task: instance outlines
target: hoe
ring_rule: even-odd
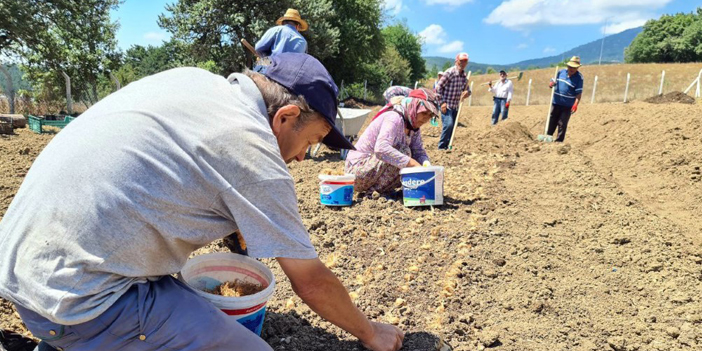
[[[523,72],[520,71],[517,76],[507,77],[507,79],[512,79],[516,78],[517,81],[519,81],[521,80],[523,76]],[[491,81],[491,83],[494,83],[498,81],[499,80],[493,80],[495,81]],[[482,83],[481,86],[483,85],[487,85],[489,83]]]
[[[545,128],[544,134],[542,135],[538,135],[537,139],[540,141],[547,142],[553,142],[553,136],[547,134],[548,132],[548,127],[550,123],[551,113],[551,109],[553,104],[555,89],[556,91],[556,86],[554,85],[551,92],[551,96]],[[555,81],[557,85],[557,79],[558,71],[559,67],[557,65],[556,67],[554,77],[554,81]]]

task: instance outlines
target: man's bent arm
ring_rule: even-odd
[[[323,318],[343,329],[360,339],[367,346],[379,346],[372,349],[381,350],[396,350],[400,348],[403,335],[398,328],[395,333],[389,332],[389,328],[396,329],[395,327],[371,322],[352,302],[346,289],[334,274],[318,259],[295,259],[278,257],[277,260],[283,270],[290,280],[294,291],[310,308]],[[379,325],[383,327],[382,336],[377,334]]]

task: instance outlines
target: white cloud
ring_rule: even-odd
[[[443,28],[439,25],[435,24],[431,24],[419,33],[419,34],[424,40],[426,44],[433,45],[441,45],[446,43],[447,34]]]
[[[407,7],[403,5],[403,4],[402,0],[385,0],[384,3],[384,8],[388,11],[394,16],[399,14],[402,10],[402,9]]]
[[[429,5],[443,5],[456,6],[460,6],[467,3],[473,2],[475,0],[425,0],[428,6]]]
[[[150,42],[159,42],[163,41],[166,37],[166,34],[161,32],[148,32],[143,35],[144,39]]]
[[[501,25],[504,27],[517,30],[525,30],[531,27],[549,25],[575,25],[604,23],[606,19],[611,18],[615,19],[609,28],[617,29],[638,23],[642,23],[657,16],[654,10],[662,8],[673,0],[508,0],[503,2],[498,6],[484,19],[484,23]]]
[[[463,51],[464,45],[465,44],[461,41],[456,40],[449,43],[440,47],[438,50],[441,53],[450,53],[455,54],[459,52]]]
[[[555,53],[556,51],[556,49],[551,47],[548,47],[544,48],[543,52],[546,54]]]
[[[615,34],[619,33],[625,30],[642,26],[646,23],[646,19],[636,19],[638,20],[626,21],[618,23],[609,24],[609,23],[605,26],[601,26],[601,32],[606,35]]]
[[[518,50],[519,48],[519,50],[528,48],[529,45],[525,43],[522,43],[518,45],[517,48]]]

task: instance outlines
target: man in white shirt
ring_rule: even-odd
[[[489,87],[488,91],[494,94],[494,105],[492,117],[492,125],[496,125],[498,122],[500,113],[502,112],[502,120],[506,120],[508,117],[508,108],[513,95],[513,83],[508,79],[505,70],[500,70],[500,79],[493,87],[492,81],[488,82]]]

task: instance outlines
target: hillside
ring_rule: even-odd
[[[453,58],[449,58],[432,56],[423,57],[426,62],[426,66],[427,70],[431,70],[435,64],[438,70],[442,70],[443,66],[447,63],[453,64],[454,60]],[[479,70],[482,72],[487,72],[488,66],[496,70],[510,68],[506,65],[496,65],[486,64],[474,62],[469,62],[467,70],[475,72]]]
[[[547,67],[555,63],[561,62],[564,58],[568,58],[572,56],[580,56],[582,63],[587,64],[599,61],[600,51],[602,43],[602,38],[574,48],[556,55],[534,59],[526,60],[506,65],[502,65],[475,63],[471,62],[467,70],[477,71],[479,69],[485,73],[487,67],[491,67],[497,70],[502,69],[525,69],[529,67]],[[643,27],[637,28],[629,29],[619,33],[604,37],[604,46],[602,56],[602,62],[611,63],[624,61],[624,50],[643,29]],[[440,70],[446,62],[453,62],[453,58],[435,57],[425,57],[427,70],[430,70],[435,64]]]

